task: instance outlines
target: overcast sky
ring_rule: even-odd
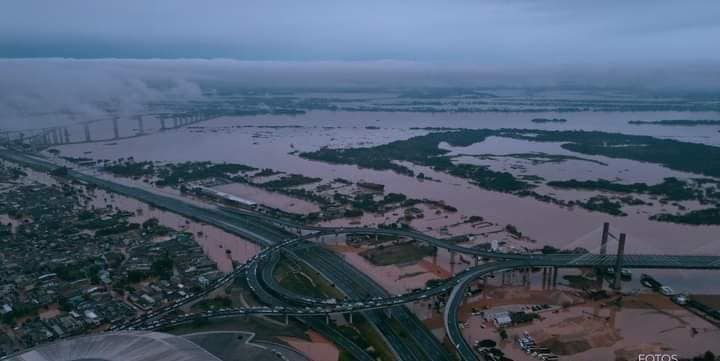
[[[292,86],[311,87],[385,86],[396,87],[419,86],[582,86],[672,90],[720,90],[720,0],[406,0],[42,0],[0,0],[0,128],[36,126],[73,119],[103,117],[102,104],[111,104],[127,114],[138,111],[153,101],[183,101],[201,98],[208,84],[221,82],[262,87]],[[170,85],[162,88],[152,86],[159,83]]]
[[[207,0],[133,0],[111,1],[84,0],[3,0],[0,6],[0,57],[145,58],[232,58],[246,60],[304,61],[309,60],[373,60],[386,59],[441,63],[484,64],[617,64],[710,62],[720,60],[720,1],[714,0],[591,0],[446,0]]]

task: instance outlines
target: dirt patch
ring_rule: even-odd
[[[421,260],[418,264],[424,269],[431,273],[432,273],[437,276],[443,278],[448,278],[452,276],[449,271],[448,271],[433,263],[427,260]]]
[[[579,353],[584,352],[592,348],[591,344],[588,340],[582,339],[567,340],[563,340],[558,337],[554,337],[545,341],[540,344],[541,346],[546,347],[551,350],[555,353],[559,355],[571,355]]]
[[[622,348],[615,351],[616,361],[632,361],[637,360],[639,354],[659,354],[666,353],[672,349],[667,347],[666,347],[659,343],[655,343],[653,344],[643,344],[631,347]]]
[[[383,266],[399,264],[413,264],[418,262],[424,258],[424,257],[432,255],[435,251],[434,247],[424,246],[417,245],[413,243],[405,243],[388,246],[382,245],[369,249],[359,253],[373,265],[379,266]]]
[[[710,294],[712,295],[691,295],[691,299],[692,298],[712,308],[720,310],[720,295],[714,295]]]
[[[292,337],[281,337],[281,339],[295,349],[299,351],[312,360],[325,361],[334,361],[338,359],[340,353],[337,347],[326,339],[321,335],[313,331],[309,331],[308,335],[311,341],[307,341]]]
[[[548,348],[559,355],[573,355],[587,351],[594,348],[609,347],[613,345],[622,339],[618,331],[612,327],[607,318],[585,313],[563,319],[558,322],[553,323],[534,333],[536,338],[540,344]]]

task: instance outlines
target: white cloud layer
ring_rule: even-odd
[[[324,61],[302,62],[264,61],[242,61],[227,59],[130,60],[122,59],[79,60],[74,59],[4,59],[0,64],[0,128],[11,128],[67,124],[75,121],[103,117],[109,109],[124,115],[144,111],[148,103],[167,102],[180,102],[201,99],[216,86],[275,88],[290,87],[309,88],[382,87],[393,88],[420,87],[567,87],[626,88],[638,90],[685,91],[718,91],[720,86],[720,68],[713,64],[694,64],[690,66],[517,66],[444,65],[406,61]]]

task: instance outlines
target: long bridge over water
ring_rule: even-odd
[[[94,143],[115,141],[134,138],[193,125],[216,117],[220,114],[186,112],[188,113],[146,113],[127,116],[111,116],[78,122],[68,125],[18,130],[0,130],[0,144],[15,144],[25,145],[37,150],[59,145]],[[111,130],[111,135],[104,134]]]

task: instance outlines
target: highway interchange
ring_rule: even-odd
[[[70,170],[68,175],[74,178],[214,226],[257,243],[265,247],[251,259],[215,282],[203,292],[189,296],[164,309],[152,312],[120,325],[113,326],[112,330],[133,329],[157,329],[203,319],[256,315],[296,316],[335,342],[358,359],[371,359],[367,354],[335,329],[326,325],[323,318],[330,314],[361,313],[378,332],[383,335],[397,358],[404,360],[449,360],[454,359],[436,338],[409,310],[401,305],[450,292],[444,312],[444,323],[448,339],[463,360],[477,360],[478,356],[464,339],[458,326],[458,311],[467,288],[472,282],[495,272],[536,267],[576,268],[614,266],[618,257],[611,255],[579,254],[515,254],[497,253],[464,247],[411,230],[342,227],[332,228],[306,226],[292,221],[260,213],[222,208],[205,208],[177,199]],[[436,286],[418,290],[402,295],[390,295],[370,278],[345,262],[334,253],[311,242],[327,236],[336,237],[344,235],[378,235],[404,237],[459,253],[481,257],[490,261],[464,270]],[[327,300],[315,299],[296,294],[282,288],[271,276],[281,253],[306,263],[336,285],[347,296],[342,300]],[[212,291],[228,285],[236,278],[243,276],[259,299],[270,306],[224,309],[169,318],[172,312],[204,297]],[[720,269],[720,256],[623,255],[623,268],[708,269]],[[57,167],[52,163],[20,153],[2,150],[0,157],[43,171],[49,171]],[[395,319],[410,336],[405,338],[390,319]]]

